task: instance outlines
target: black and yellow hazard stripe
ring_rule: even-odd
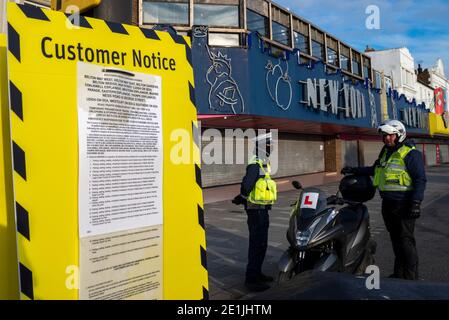
[[[21,247],[18,248],[19,266],[19,270],[20,292],[30,299],[34,299],[33,278],[33,272],[20,260],[24,253]],[[15,142],[14,135],[12,136],[13,170],[25,181],[27,181],[26,153],[20,145]],[[15,204],[16,226],[17,232],[22,236],[29,241],[31,240],[31,232],[29,224],[29,212],[20,204],[16,200]],[[21,90],[13,81],[9,81],[10,103],[10,110],[20,119],[22,124],[24,122],[23,99],[23,95]],[[8,51],[18,63],[22,62],[20,35],[12,25],[8,22]],[[40,8],[36,8],[28,5],[19,6],[24,14],[29,18],[44,20],[49,20]]]
[[[19,267],[20,287],[21,293],[25,295],[27,297],[32,300],[34,300],[33,278],[33,276],[32,271],[27,268],[26,266],[21,263],[19,263]]]
[[[128,31],[125,29],[124,25],[120,23],[110,22],[106,21],[105,23],[106,23],[110,30],[114,33],[122,34],[125,35],[129,35]]]
[[[40,7],[34,6],[32,5],[24,4],[18,6],[27,18],[40,20],[45,21],[50,21],[50,20],[45,13]]]
[[[18,232],[23,236],[30,241],[31,239],[29,223],[29,216],[28,211],[24,208],[17,202],[16,203],[16,214],[17,232]]]
[[[147,28],[140,28],[140,29],[144,35],[147,39],[157,40],[161,40],[160,39],[155,31]]]
[[[9,90],[10,94],[10,104],[11,104],[10,108],[23,122],[23,109],[22,94],[21,92],[11,80],[10,83]]]
[[[8,48],[11,53],[19,62],[21,61],[20,46],[20,37],[16,30],[8,23]]]
[[[195,181],[199,190],[202,190],[201,167],[201,135],[200,128],[192,121],[192,133],[194,153],[197,156],[194,156],[194,169]],[[203,244],[200,244],[200,253],[201,265],[207,276],[207,262],[206,239],[206,231],[204,219],[204,214],[202,194],[201,192],[201,199],[198,199],[197,209],[198,211],[198,222],[200,229],[203,234]],[[188,84],[191,104],[196,108],[195,101],[195,91],[193,85],[189,82]],[[202,300],[208,300],[209,298],[208,284],[206,282],[202,287]]]
[[[75,21],[75,17],[71,14],[67,13],[65,14],[69,22],[73,25],[73,22],[76,22],[78,25],[76,26],[84,28],[92,29],[92,27],[88,21],[85,17],[81,15],[77,15],[76,18],[77,20]]]

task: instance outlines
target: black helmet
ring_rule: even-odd
[[[343,178],[340,182],[339,189],[343,198],[348,201],[357,202],[366,202],[370,200],[374,197],[376,189],[373,185],[371,178],[369,176],[353,175],[348,175]]]

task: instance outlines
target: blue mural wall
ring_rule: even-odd
[[[424,134],[428,134],[429,130],[429,112],[426,108],[425,103],[417,105],[415,98],[411,101],[408,100],[405,95],[401,94],[394,90],[390,89],[387,95],[388,109],[389,119],[396,119],[401,121],[406,125],[407,131],[411,133]]]
[[[283,53],[281,59],[275,56],[268,45],[255,34],[249,35],[248,48],[240,48],[208,47],[208,27],[194,27],[192,34],[192,52],[195,69],[196,101],[199,114],[213,115],[240,114],[275,117],[296,120],[370,128],[375,128],[382,122],[381,115],[380,91],[372,88],[368,81],[354,83],[339,70],[335,71],[328,70],[323,62],[311,64],[301,64],[298,59],[299,55],[298,51]],[[417,107],[416,103],[407,101],[404,96],[398,96],[394,90],[387,96],[390,119],[425,119],[420,113],[426,113],[424,104]],[[413,133],[427,134],[427,125],[419,127],[415,120],[408,123]]]

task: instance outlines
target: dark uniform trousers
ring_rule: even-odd
[[[413,280],[418,280],[418,257],[414,235],[415,219],[408,219],[404,218],[410,209],[410,203],[397,201],[383,200],[382,205],[382,214],[388,233],[389,231],[395,257],[394,268],[394,276],[398,278]]]
[[[246,272],[246,281],[253,282],[257,281],[262,272],[261,269],[266,254],[268,243],[269,215],[267,209],[247,209],[247,221],[249,232],[248,262]]]

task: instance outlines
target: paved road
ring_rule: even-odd
[[[209,282],[210,299],[240,299],[249,293],[243,285],[247,258],[248,238],[246,215],[242,207],[233,205],[230,201],[211,203],[205,206],[205,212]],[[420,259],[420,277],[425,281],[449,283],[449,164],[438,167],[427,168],[428,184],[422,208],[422,217],[418,220],[415,231]],[[285,235],[288,224],[290,212],[290,204],[294,202],[298,194],[295,190],[279,194],[279,200],[270,213],[269,245],[264,265],[264,272],[273,275],[277,275],[277,261],[288,246]],[[376,264],[380,267],[381,277],[385,277],[393,272],[393,254],[388,234],[385,229],[380,211],[380,198],[377,194],[374,199],[367,203],[370,214],[372,235],[379,245],[376,255]],[[329,195],[335,193],[338,188],[338,182],[319,187]]]

